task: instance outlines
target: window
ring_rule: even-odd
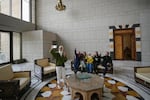
[[[35,6],[35,2],[37,1],[33,0],[30,0],[30,4],[31,2],[30,7],[30,14],[31,20],[30,21],[35,24],[35,10],[36,12],[35,8],[36,10]]]
[[[21,59],[20,58],[20,53],[21,55],[20,49],[21,51],[20,47],[21,49],[20,45],[21,41],[20,43],[21,39],[20,41],[20,33],[17,33],[13,32],[13,60]]]
[[[21,35],[20,33],[12,32],[14,33],[10,32],[4,32],[0,31],[0,65],[6,63],[13,63],[14,60],[18,60],[21,59]]]
[[[10,33],[8,32],[0,32],[0,64],[3,63],[11,62],[10,61]]]
[[[17,18],[21,19],[21,0],[12,0],[12,16]]]
[[[0,0],[0,12],[7,15],[10,15],[10,0]]]
[[[29,21],[31,21],[30,17],[31,19],[31,13],[30,15],[31,11],[30,13],[31,9],[31,0],[0,0],[0,13],[2,13],[16,18],[21,19],[25,21],[31,22]]]
[[[30,20],[30,0],[23,0],[22,3],[22,19],[29,22]]]

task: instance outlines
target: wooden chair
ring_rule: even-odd
[[[48,58],[41,58],[43,59],[38,59],[34,60],[34,68],[35,76],[36,76],[42,80],[42,81],[47,78],[49,77],[56,76],[56,65],[54,63],[50,62],[50,59]]]

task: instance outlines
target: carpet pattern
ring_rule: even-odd
[[[109,77],[105,77],[104,80],[103,96],[103,100],[143,100],[145,99],[141,96],[134,90],[125,84],[119,81],[113,79]],[[62,88],[61,89],[57,87],[56,80],[51,80],[53,81],[48,82],[45,86],[41,88],[36,97],[35,100],[71,100],[71,95],[69,91],[68,93],[68,88],[65,87],[62,81],[61,86]],[[76,100],[82,100],[81,96],[79,95],[78,95],[73,99]],[[96,96],[92,96],[95,97],[90,100],[99,100]]]

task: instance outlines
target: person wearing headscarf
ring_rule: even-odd
[[[57,51],[57,48],[52,48],[51,53],[56,60],[56,68],[57,80],[58,88],[62,88],[60,86],[60,81],[63,80],[64,82],[65,76],[65,62],[67,61],[67,57],[65,51],[64,53],[64,48],[61,44],[58,49]]]

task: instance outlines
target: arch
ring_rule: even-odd
[[[97,93],[93,93],[91,96],[91,100],[100,100],[100,98],[99,98]]]

